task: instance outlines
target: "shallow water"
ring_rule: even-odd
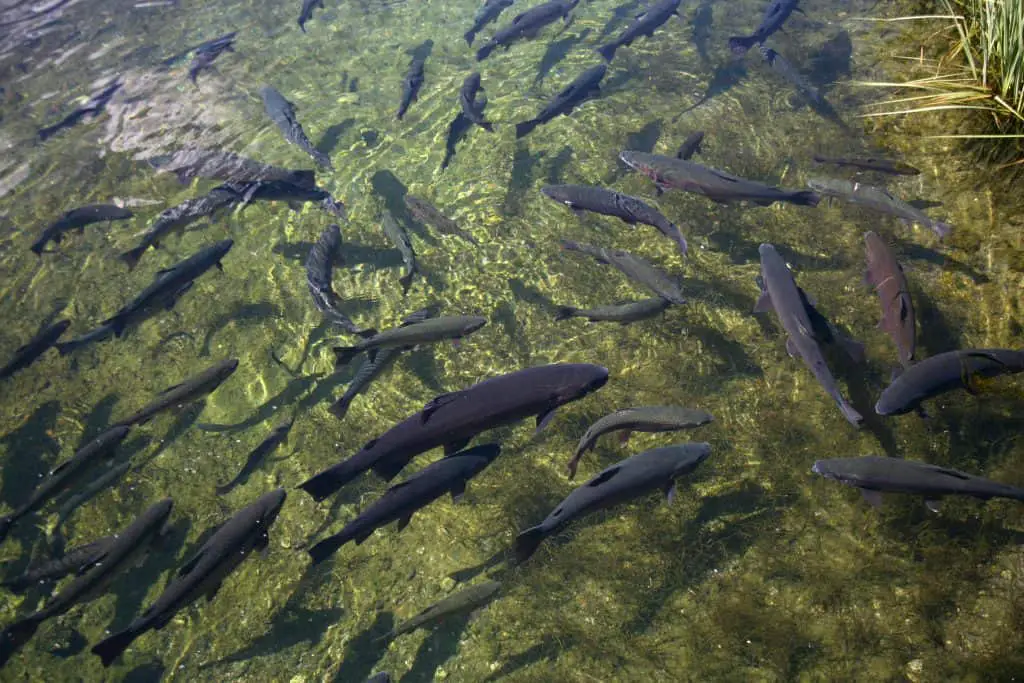
[[[1022,347],[1020,219],[941,144],[910,142],[899,124],[869,129],[857,116],[875,95],[851,85],[899,68],[887,29],[855,19],[881,10],[873,2],[808,2],[768,44],[811,73],[848,127],[823,117],[749,52],[743,70],[729,71],[726,37],[751,31],[761,18],[761,1],[690,3],[653,37],[619,50],[597,99],[515,141],[512,123],[532,117],[557,90],[600,59],[592,50],[624,27],[639,2],[581,2],[572,21],[477,63],[463,39],[478,4],[473,0],[402,2],[342,0],[316,12],[304,36],[295,24],[300,3],[183,2],[169,6],[72,0],[40,6],[5,3],[0,20],[0,274],[0,358],[5,359],[48,319],[70,318],[69,338],[93,328],[149,283],[154,273],[227,236],[236,240],[221,272],[206,273],[176,305],[113,339],[61,357],[54,350],[0,386],[1,501],[12,508],[26,500],[34,481],[92,435],[146,403],[155,393],[225,357],[239,357],[241,366],[198,410],[163,416],[134,430],[136,464],[126,478],[73,513],[62,530],[71,546],[115,532],[160,496],[174,497],[176,530],[168,544],[99,599],[45,625],[3,671],[3,680],[359,681],[381,669],[402,681],[1010,680],[1024,669],[1024,506],[1012,501],[947,500],[938,516],[910,497],[893,497],[879,513],[849,489],[810,474],[814,459],[875,453],[912,457],[1024,486],[1019,380],[992,381],[977,397],[959,391],[930,404],[931,417],[873,418],[871,408],[896,362],[895,349],[878,328],[878,297],[862,284],[865,230],[882,233],[906,265],[918,313],[920,357],[967,346]],[[387,487],[368,474],[319,505],[294,487],[443,393],[530,365],[566,361],[604,364],[612,378],[601,391],[563,409],[538,437],[529,423],[496,431],[504,455],[469,485],[465,502],[437,501],[400,533],[390,527],[312,571],[300,547],[325,525],[336,530]],[[130,273],[117,258],[160,211],[211,189],[217,181],[180,182],[145,161],[189,145],[227,149],[278,167],[314,168],[264,115],[257,91],[271,84],[295,104],[304,129],[336,166],[317,180],[349,209],[334,287],[359,325],[387,327],[426,304],[491,320],[458,348],[444,344],[408,354],[354,403],[342,422],[326,411],[357,367],[332,375],[334,338],[307,292],[303,263],[312,242],[334,219],[315,206],[263,202],[168,238]],[[714,452],[668,507],[653,495],[574,525],[517,570],[500,562],[518,531],[539,522],[572,488],[563,469],[586,425],[616,408],[662,402],[707,409],[716,421],[691,433],[634,435],[626,446],[607,435],[583,461],[577,483],[631,453],[685,439],[709,440]],[[928,212],[956,226],[951,240],[851,206],[721,205],[679,191],[656,196],[650,183],[616,161],[622,148],[671,154],[694,129],[707,132],[699,161],[743,176],[798,189],[810,175],[851,175],[812,164],[811,157],[898,148],[923,174],[910,178],[864,177],[905,197],[942,202]],[[87,649],[150,604],[205,531],[276,485],[290,490],[266,554],[248,559],[213,600],[182,611],[165,629],[145,635],[108,671]],[[803,365],[788,357],[776,317],[753,314],[760,242],[774,242],[824,314],[867,345],[868,364],[841,372],[843,389],[869,422],[852,429]],[[552,320],[555,305],[593,306],[649,296],[613,270],[558,248],[559,238],[617,247],[643,256],[679,278],[690,303],[631,326]],[[582,220],[538,191],[548,182],[600,183],[654,202],[689,237],[690,259],[650,228],[589,215]],[[391,627],[471,581],[504,580],[504,593],[477,616],[383,642]],[[73,207],[114,201],[132,206],[134,219],[88,226],[39,258],[28,248],[45,226]],[[496,133],[470,129],[446,170],[441,165],[462,79],[479,68]],[[0,550],[10,575],[48,554],[49,510],[17,526]],[[247,483],[220,499],[213,487],[229,480],[283,415],[297,414],[289,440]],[[35,130],[58,121],[114,73],[125,80],[102,116],[38,143]],[[379,226],[383,206],[407,223],[424,276],[402,297],[399,258]],[[160,61],[233,29],[238,43],[193,85],[186,79],[187,58],[162,71]],[[409,221],[400,201],[405,191],[425,197],[481,242],[479,248]],[[394,117],[411,52],[429,48],[423,92],[400,123]],[[35,607],[39,591],[26,598],[0,593],[3,624]],[[692,28],[711,16],[705,60]],[[712,81],[728,87],[691,112]],[[498,24],[531,4],[518,0]]]

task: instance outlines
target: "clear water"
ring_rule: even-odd
[[[239,370],[200,407],[138,427],[134,470],[72,515],[63,528],[70,546],[113,533],[160,496],[174,497],[176,530],[169,545],[117,582],[107,595],[45,625],[0,673],[3,680],[359,681],[381,669],[401,681],[1013,680],[1024,668],[1024,507],[1011,501],[949,500],[939,516],[900,496],[877,513],[853,492],[809,473],[817,457],[890,453],[947,465],[1024,485],[1019,380],[992,382],[978,398],[956,393],[938,401],[928,422],[911,415],[851,428],[804,367],[785,354],[783,332],[773,317],[753,316],[760,242],[774,242],[824,313],[868,346],[868,365],[841,373],[848,396],[867,415],[896,360],[890,341],[877,329],[878,299],[861,284],[864,230],[884,234],[907,265],[918,313],[921,356],[966,346],[1022,347],[1019,198],[995,193],[948,147],[907,138],[901,125],[870,127],[856,117],[875,95],[850,84],[901,69],[891,31],[855,18],[896,9],[870,2],[808,2],[769,43],[820,83],[848,129],[824,118],[751,54],[725,90],[688,113],[729,59],[726,37],[750,32],[761,18],[761,1],[686,3],[681,18],[618,53],[599,98],[515,141],[512,123],[531,117],[557,90],[599,59],[593,49],[623,28],[639,2],[581,2],[572,21],[477,64],[462,38],[478,5],[474,0],[403,2],[337,0],[297,31],[298,2],[186,2],[165,6],[90,0],[32,5],[6,0],[2,9],[0,128],[0,357],[5,358],[54,314],[73,321],[68,337],[88,331],[149,283],[155,272],[228,235],[236,241],[223,270],[202,276],[173,310],[156,315],[126,335],[63,357],[52,351],[0,387],[1,501],[11,508],[25,501],[35,480],[104,426],[138,408],[157,392],[225,357],[240,358]],[[335,269],[334,286],[361,325],[389,326],[424,304],[490,317],[490,324],[458,347],[440,345],[408,355],[358,399],[340,423],[326,411],[354,370],[332,375],[331,331],[309,299],[303,265],[309,246],[333,219],[314,206],[264,202],[169,238],[131,273],[117,258],[161,210],[209,190],[217,181],[180,183],[145,160],[190,145],[227,149],[279,167],[312,168],[264,115],[257,91],[271,84],[292,101],[310,138],[330,153],[336,172],[318,174],[318,183],[347,204],[345,266]],[[526,424],[497,431],[506,452],[470,486],[465,502],[437,501],[400,533],[388,528],[312,572],[300,546],[325,527],[338,529],[387,486],[369,474],[320,505],[294,487],[439,394],[530,365],[559,361],[595,362],[609,367],[612,379],[600,392],[564,409],[540,437]],[[925,171],[912,179],[870,178],[906,197],[932,200],[957,230],[950,241],[852,207],[722,206],[676,191],[656,198],[649,183],[616,162],[624,147],[671,154],[694,129],[707,132],[700,161],[744,176],[795,188],[816,172],[810,157],[886,149]],[[714,453],[669,507],[652,496],[577,524],[517,570],[500,562],[518,531],[538,522],[571,488],[563,468],[586,425],[618,407],[671,402],[711,411],[716,422],[687,435],[638,434],[625,446],[606,436],[581,466],[580,479],[645,448],[690,438],[710,441]],[[151,603],[204,531],[277,485],[291,490],[265,555],[248,559],[213,600],[185,609],[162,631],[146,634],[108,671],[87,648]],[[612,270],[558,249],[559,238],[624,248],[678,276],[691,303],[632,326],[552,320],[553,305],[591,306],[647,296]],[[685,230],[692,249],[687,260],[651,229],[593,216],[581,220],[537,191],[548,182],[598,183],[650,199]],[[399,260],[377,218],[404,190],[426,197],[480,240],[479,247],[409,223],[424,276],[402,298]],[[391,626],[485,575],[506,582],[502,595],[482,613],[385,642]],[[112,202],[133,206],[134,220],[89,226],[40,259],[27,248],[46,225],[77,205]],[[462,79],[479,67],[497,133],[470,130],[447,170],[440,169]],[[282,410],[298,414],[290,439],[251,480],[222,499],[214,495],[279,419]],[[46,532],[56,520],[50,510],[17,526],[0,551],[11,575],[50,553]],[[102,116],[39,144],[35,131],[62,118],[102,80],[118,73],[125,83]],[[186,80],[187,59],[161,71],[161,60],[233,29],[238,43],[193,85]],[[432,39],[423,90],[402,123],[393,118],[411,52]],[[37,605],[39,591],[24,598],[0,592],[0,618],[6,624]],[[709,18],[705,58],[696,47],[693,25]],[[531,3],[519,0],[500,23]]]

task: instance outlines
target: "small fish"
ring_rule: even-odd
[[[225,485],[217,486],[215,490],[218,495],[225,495],[239,485],[244,484],[252,473],[257,470],[267,456],[275,450],[280,444],[286,440],[295,419],[294,416],[277,424],[269,435],[250,453],[244,466],[234,478]]]
[[[474,612],[493,600],[503,584],[492,580],[471,586],[456,593],[430,606],[414,617],[394,628],[384,639],[391,639],[429,625],[440,622],[451,616]]]
[[[544,195],[569,207],[579,216],[588,211],[619,218],[628,224],[642,223],[656,228],[677,245],[681,254],[685,257],[687,253],[687,242],[677,226],[670,221],[659,211],[640,199],[611,190],[594,186],[570,185],[546,185],[540,189]]]
[[[933,219],[911,205],[897,198],[886,189],[863,184],[855,181],[831,178],[812,178],[807,181],[808,186],[822,195],[835,198],[869,208],[875,211],[900,218],[908,225],[918,224],[933,230],[940,239],[947,237],[952,231],[952,226],[947,223]]]
[[[585,317],[591,322],[618,322],[623,325],[656,316],[672,304],[662,297],[658,296],[648,299],[621,304],[602,306],[590,309],[583,309],[567,306],[559,306],[555,314],[555,320],[563,320],[575,317]]]
[[[185,201],[160,213],[150,227],[143,233],[139,245],[121,254],[119,258],[127,264],[132,270],[150,247],[158,248],[161,240],[172,232],[181,230],[196,221],[239,203],[242,199],[235,190],[226,188],[215,188],[205,195]]]
[[[676,158],[682,160],[688,160],[701,151],[701,146],[705,133],[702,131],[696,131],[687,137],[679,148],[676,154]]]
[[[314,9],[324,9],[323,0],[302,0],[302,3],[298,20],[298,24],[303,33],[306,33],[305,23],[312,18]]]
[[[573,491],[538,525],[520,533],[515,540],[516,562],[521,564],[530,558],[543,540],[555,534],[572,522],[598,510],[607,508],[633,499],[658,489],[665,491],[669,504],[674,500],[677,478],[691,473],[712,453],[709,443],[686,443],[648,450],[610,466]]]
[[[678,16],[678,10],[681,0],[659,0],[641,13],[636,18],[613,42],[600,47],[596,50],[606,61],[611,62],[618,48],[631,45],[634,40],[643,36],[652,37],[655,31],[673,16]]]
[[[459,100],[462,113],[468,120],[490,132],[494,131],[493,124],[484,118],[483,111],[486,105],[486,99],[477,100],[477,94],[484,90],[481,84],[481,78],[479,72],[474,72],[467,77],[460,88]]]
[[[236,194],[243,208],[254,200],[273,201],[285,201],[294,210],[299,210],[302,202],[320,202],[320,208],[339,219],[347,219],[345,205],[331,196],[329,192],[317,187],[314,181],[304,178],[297,182],[283,179],[256,181],[245,183],[228,183],[214,189]]]
[[[220,150],[196,147],[187,147],[176,152],[149,158],[147,162],[157,170],[174,173],[180,182],[184,184],[196,177],[215,179],[231,183],[245,183],[262,181],[285,180],[300,186],[315,187],[315,173],[311,170],[294,170],[277,167],[259,162],[237,154]]]
[[[43,329],[27,342],[16,350],[12,359],[0,369],[0,379],[5,379],[10,377],[20,370],[26,368],[30,365],[50,348],[54,347],[60,337],[66,330],[71,322],[67,320],[60,320]]]
[[[618,410],[599,419],[587,430],[581,439],[572,458],[567,465],[570,481],[575,477],[578,463],[586,452],[594,448],[598,439],[604,434],[618,430],[624,430],[620,438],[620,443],[625,443],[632,432],[665,432],[698,427],[713,422],[713,416],[702,410],[685,408],[676,406],[643,406]]]
[[[884,240],[875,233],[869,231],[864,234],[867,259],[866,282],[875,288],[882,308],[882,316],[879,327],[888,333],[897,346],[900,363],[905,367],[914,361],[916,346],[916,335],[915,314],[907,280],[902,268]]]
[[[687,303],[677,284],[666,274],[645,260],[626,251],[599,247],[567,240],[560,240],[563,249],[586,254],[596,259],[599,263],[612,265],[631,279],[641,284],[659,296],[673,304],[682,305]]]
[[[403,291],[403,296],[407,294],[415,274],[419,272],[415,253],[409,235],[398,223],[386,208],[381,213],[382,226],[385,233],[400,253],[407,273],[399,278]]]
[[[600,94],[600,82],[606,74],[607,66],[602,63],[587,70],[564,88],[532,119],[516,124],[516,139],[521,138],[528,134],[536,127],[561,115],[567,115],[573,111],[576,106],[587,100]]]
[[[42,254],[48,242],[52,241],[56,244],[60,244],[65,233],[76,229],[81,235],[85,226],[94,223],[129,219],[134,216],[133,211],[113,205],[89,205],[74,209],[66,213],[59,219],[46,228],[38,239],[29,248],[38,255]]]
[[[743,55],[756,44],[763,43],[771,35],[780,29],[793,11],[797,9],[798,0],[771,0],[764,13],[763,19],[753,34],[749,36],[735,36],[729,38],[728,43],[731,51],[737,55]]]
[[[83,347],[93,343],[115,337],[115,330],[113,325],[109,324],[104,324],[78,337],[72,339],[66,342],[57,342],[55,345],[61,356],[69,354]]]
[[[81,573],[82,568],[86,568],[94,564],[107,550],[116,539],[116,536],[108,536],[83,545],[67,550],[62,557],[31,567],[18,577],[6,580],[0,583],[3,587],[14,592],[21,592],[40,584],[58,580],[72,573]]]
[[[897,175],[917,175],[921,173],[919,169],[900,161],[876,157],[827,157],[819,155],[814,155],[813,159],[816,163],[843,166],[847,166]]]
[[[900,458],[877,456],[863,456],[819,460],[814,463],[812,472],[846,485],[859,488],[864,498],[874,507],[881,507],[883,493],[901,493],[923,495],[928,508],[934,512],[939,512],[939,500],[946,495],[962,495],[988,500],[992,498],[1007,498],[1024,502],[1024,488],[1016,487],[966,473],[958,470]]]
[[[414,219],[424,224],[430,225],[442,233],[457,236],[478,247],[480,243],[467,231],[459,227],[457,223],[443,214],[434,206],[425,199],[407,193],[404,197],[404,204]]]
[[[804,96],[813,103],[821,104],[825,101],[822,93],[809,82],[799,71],[795,66],[774,50],[762,44],[758,44],[758,49],[764,61],[777,73],[794,86]]]
[[[571,12],[580,0],[552,0],[534,7],[516,16],[509,25],[501,28],[492,36],[491,40],[478,49],[476,56],[477,61],[481,61],[491,54],[496,47],[501,46],[509,47],[515,42],[524,38],[535,38],[544,27],[561,18],[567,22]]]
[[[197,374],[165,389],[158,394],[157,398],[132,415],[117,422],[118,426],[127,426],[145,423],[161,412],[168,409],[178,409],[199,399],[214,391],[222,382],[232,375],[238,365],[238,359],[228,359],[219,362]]]
[[[484,4],[478,9],[474,17],[474,22],[471,28],[464,35],[468,45],[471,46],[477,34],[488,24],[496,20],[504,10],[512,5],[514,0],[485,0]]]
[[[365,541],[377,528],[381,528],[394,521],[398,521],[398,532],[402,531],[409,523],[415,513],[446,493],[450,493],[454,502],[458,502],[465,493],[467,482],[488,466],[500,454],[500,446],[496,444],[486,444],[451,454],[427,466],[401,483],[391,487],[378,499],[339,532],[320,541],[308,551],[314,564],[318,564],[331,556],[346,543],[353,541],[358,545]]]
[[[199,72],[211,68],[214,61],[224,52],[234,52],[233,43],[237,32],[232,32],[206,42],[197,49],[188,71],[188,77],[195,85]]]
[[[305,264],[307,285],[316,307],[333,323],[350,333],[362,336],[371,332],[356,325],[340,308],[340,299],[333,290],[332,281],[333,263],[341,245],[341,235],[339,226],[331,225],[322,232],[317,242],[310,251]]]
[[[417,346],[447,340],[459,340],[482,328],[487,322],[486,318],[478,316],[443,316],[416,323],[405,323],[398,327],[375,334],[350,347],[333,347],[336,358],[336,367],[344,367],[354,356],[366,351],[372,360],[379,350],[390,348],[413,348]]]
[[[425,57],[418,56],[413,58],[406,74],[403,80],[402,91],[402,95],[396,117],[399,121],[403,118],[409,107],[418,97],[419,92],[424,82]]]
[[[282,132],[285,139],[298,147],[308,154],[319,166],[333,170],[333,166],[329,158],[324,154],[316,149],[305,133],[295,114],[295,106],[290,102],[278,91],[271,86],[262,87],[260,91],[266,113]]]
[[[269,546],[268,530],[275,520],[286,497],[284,489],[275,489],[239,512],[221,526],[192,558],[179,569],[175,577],[159,597],[125,629],[110,636],[92,648],[92,652],[100,657],[104,666],[109,666],[137,638],[149,630],[159,630],[166,626],[178,612],[205,594],[208,602],[214,598],[226,576],[233,572],[253,550],[263,550]]]
[[[87,117],[91,119],[97,117],[105,108],[113,96],[123,86],[123,82],[119,76],[104,86],[83,105],[75,109],[67,116],[59,122],[54,125],[38,129],[39,140],[44,141],[64,129],[72,127]]]

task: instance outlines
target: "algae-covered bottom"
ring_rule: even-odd
[[[404,681],[1009,680],[1024,669],[1024,509],[1013,501],[948,500],[936,516],[914,499],[895,497],[878,513],[854,492],[809,472],[816,459],[873,454],[900,455],[1024,485],[1024,448],[1019,444],[1020,379],[992,381],[976,396],[954,393],[929,405],[931,417],[874,418],[871,408],[897,362],[873,291],[862,284],[865,231],[883,236],[906,266],[918,318],[920,357],[960,347],[1021,347],[1021,214],[973,180],[943,147],[906,144],[896,128],[869,139],[856,118],[867,95],[848,82],[875,79],[896,64],[878,24],[856,20],[878,9],[871,3],[807,2],[768,43],[823,90],[834,112],[810,105],[753,52],[733,63],[726,40],[753,32],[767,2],[691,2],[654,34],[617,51],[596,99],[516,140],[514,124],[531,118],[566,84],[602,59],[594,50],[628,25],[640,2],[600,0],[578,4],[573,19],[478,62],[464,39],[478,2],[336,0],[298,29],[299,3],[72,1],[39,18],[16,7],[18,27],[0,38],[0,317],[0,360],[57,317],[71,320],[69,336],[87,332],[147,285],[154,273],[221,239],[235,240],[223,270],[205,273],[174,307],[113,338],[60,357],[54,350],[0,386],[0,497],[9,512],[24,502],[37,478],[93,436],[150,401],[155,393],[225,358],[239,358],[239,369],[198,409],[162,416],[136,429],[126,444],[137,464],[122,481],[72,513],[61,529],[70,547],[109,535],[164,495],[174,498],[173,531],[161,548],[99,599],[46,624],[3,670],[3,680],[104,680],[359,681],[381,669]],[[606,387],[562,409],[538,436],[528,424],[497,430],[503,454],[470,485],[462,503],[439,499],[400,533],[387,528],[312,570],[304,546],[349,521],[386,488],[370,473],[320,505],[295,487],[444,393],[505,372],[550,362],[597,362],[612,373]],[[217,185],[158,172],[149,161],[191,145],[229,150],[279,167],[315,168],[264,114],[259,92],[268,85],[290,99],[311,142],[329,155],[335,171],[318,170],[318,184],[349,208],[334,286],[356,325],[383,328],[432,303],[448,315],[484,315],[490,322],[456,347],[442,343],[401,357],[339,420],[327,411],[357,366],[334,375],[331,346],[356,343],[326,326],[307,289],[303,260],[332,217],[317,206],[259,202],[165,239],[130,272],[119,259],[158,213]],[[924,173],[907,178],[864,177],[902,197],[943,203],[927,211],[955,227],[949,239],[852,206],[718,205],[694,194],[655,194],[650,183],[617,161],[623,148],[669,155],[696,129],[707,133],[695,161],[785,188],[802,189],[809,175],[851,176],[812,164],[812,156],[862,155],[883,142]],[[706,410],[715,421],[692,432],[605,437],[582,462],[576,484],[631,453],[688,438],[711,443],[712,454],[668,505],[653,496],[594,516],[545,543],[529,562],[513,570],[502,562],[518,531],[539,523],[572,488],[564,469],[580,436],[596,418],[628,406],[673,404]],[[137,642],[108,670],[87,650],[149,605],[208,529],[278,485],[289,489],[265,555],[251,555],[211,602],[201,601]],[[857,432],[801,364],[786,355],[783,331],[772,315],[753,314],[761,242],[773,243],[825,315],[867,346],[868,365],[840,373],[840,384],[868,422]],[[631,325],[553,319],[561,306],[588,308],[649,296],[614,269],[560,250],[560,239],[632,251],[677,277],[687,303]],[[559,183],[600,184],[647,201],[678,225],[689,243],[689,258],[653,228],[572,212],[538,190]],[[503,581],[502,592],[474,620],[463,614],[435,629],[383,640],[392,628],[461,588],[491,579]],[[42,229],[74,207],[117,201],[136,216],[67,235],[56,254],[29,251]],[[479,69],[494,133],[473,126],[442,170],[461,83]],[[45,533],[57,515],[44,515],[18,525],[0,551],[11,575],[50,552]],[[124,80],[102,115],[38,142],[37,130],[57,122],[116,73]],[[243,485],[216,496],[275,425],[295,413],[289,437]],[[187,58],[163,68],[160,61],[231,30],[236,44],[190,83]],[[403,259],[380,227],[384,207],[410,230],[421,272],[402,296]],[[480,244],[409,222],[404,192],[430,200]],[[395,119],[409,63],[426,54],[423,88],[401,121]],[[40,595],[1,594],[3,626],[35,607]],[[518,0],[497,24],[534,3]],[[417,457],[409,473],[438,456]]]

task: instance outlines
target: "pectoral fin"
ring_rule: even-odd
[[[412,518],[412,513],[399,519],[397,524],[397,528],[398,532],[403,531],[409,524]]]
[[[451,487],[451,495],[453,503],[459,503],[463,499],[466,489],[466,481],[459,481]]]
[[[759,297],[753,309],[753,312],[757,313],[774,311],[774,307],[768,291],[764,290]]]
[[[536,418],[536,427],[535,434],[541,432],[550,422],[556,410],[553,408],[545,412],[538,414]]]

